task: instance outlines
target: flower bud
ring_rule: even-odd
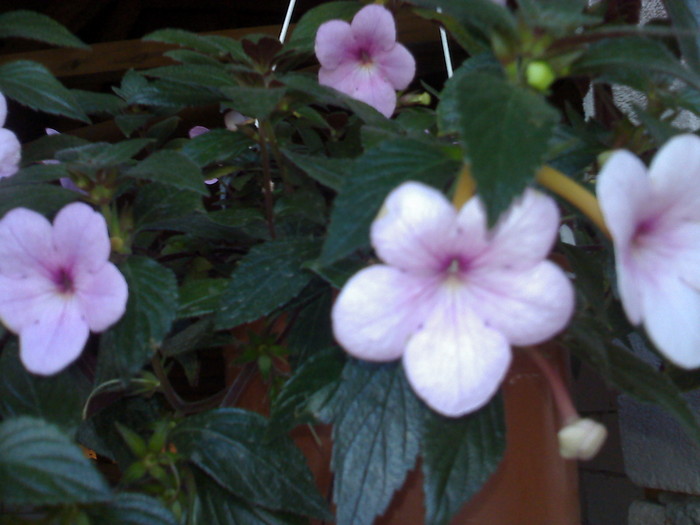
[[[551,66],[547,63],[543,61],[534,61],[527,65],[526,73],[527,81],[529,85],[540,91],[544,91],[548,89],[551,84],[556,80],[556,75]]]
[[[587,418],[579,418],[565,426],[558,432],[558,436],[560,449],[560,454],[563,458],[570,459],[587,460],[591,459],[598,453],[604,442],[607,436],[607,430],[602,424]]]

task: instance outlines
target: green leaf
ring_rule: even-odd
[[[53,214],[67,204],[78,199],[79,195],[75,192],[54,185],[42,184],[23,184],[15,177],[11,177],[0,180],[0,217],[8,211],[17,207],[25,207],[46,215]]]
[[[125,108],[125,102],[115,95],[106,93],[99,93],[76,89],[73,89],[72,92],[77,102],[86,114],[98,114],[115,115]]]
[[[694,71],[700,71],[700,5],[694,0],[665,0],[664,5],[673,23],[673,27],[677,30],[676,34],[683,56],[686,61]]]
[[[149,41],[154,41],[177,45],[199,51],[208,55],[220,57],[224,56],[228,52],[224,47],[209,39],[191,32],[179,29],[162,29],[153,32],[145,36],[142,40]]]
[[[195,137],[187,142],[182,148],[182,152],[186,155],[195,163],[199,166],[203,167],[216,162],[220,162],[235,158],[248,150],[254,143],[252,140],[241,133],[232,132],[226,129],[214,129]]]
[[[170,150],[161,150],[153,153],[126,172],[126,176],[157,182],[183,190],[187,190],[204,195],[209,195],[204,183],[203,175],[198,165],[182,152]]]
[[[208,278],[204,279],[198,279],[185,282],[180,289],[179,294],[180,299],[178,313],[179,318],[200,316],[212,313],[216,311],[220,303],[222,294],[229,284],[229,280],[220,278]]]
[[[330,347],[311,356],[297,369],[275,398],[271,409],[270,435],[275,436],[283,434],[298,424],[315,422],[316,408],[324,406],[335,393],[338,386],[345,361],[341,352],[336,347]]]
[[[89,119],[72,93],[57,80],[45,66],[36,62],[24,60],[20,60],[0,65],[0,92],[22,104],[34,109],[75,119],[83,122],[90,123]]]
[[[221,65],[189,64],[185,65],[165,66],[140,72],[145,75],[164,79],[176,82],[208,87],[213,88],[218,88],[237,85],[232,75]]]
[[[337,524],[342,525],[371,525],[377,516],[385,511],[391,500],[395,491],[401,487],[408,471],[414,466],[419,447],[421,421],[425,414],[425,408],[412,392],[399,365],[395,363],[379,365],[352,360],[347,363],[343,372],[342,383],[334,400],[334,414],[332,468],[335,474],[334,498],[337,508]]]
[[[102,335],[98,363],[98,383],[113,378],[129,378],[135,373],[148,361],[167,333],[176,315],[178,300],[177,282],[174,274],[171,270],[146,257],[133,256],[120,266],[120,270],[126,279],[129,287],[129,297],[125,314],[115,326]]]
[[[71,503],[94,503],[104,501],[111,497],[110,489],[105,481],[77,446],[56,427],[36,418],[24,416],[5,420],[0,424],[0,502],[9,505],[51,505]]]
[[[433,413],[425,419],[422,452],[422,468],[424,476],[424,490],[426,502],[426,523],[432,525],[445,525],[460,508],[476,494],[496,469],[502,458],[506,447],[505,434],[506,430],[501,399],[497,397],[486,406],[478,411],[458,419],[449,419]]]
[[[82,420],[81,413],[91,389],[90,381],[76,366],[72,366],[58,374],[46,377],[29,374],[20,362],[16,345],[12,344],[5,347],[0,358],[0,415],[6,419],[23,415],[36,417],[57,425],[68,434],[73,434]]]
[[[178,190],[168,185],[153,183],[139,189],[134,204],[134,218],[137,231],[149,229],[171,228],[177,231],[175,225],[191,212],[204,211],[201,194],[186,190]]]
[[[301,362],[313,355],[333,345],[334,341],[329,315],[334,299],[334,291],[325,286],[312,301],[300,310],[287,338],[287,346],[290,352],[295,358],[297,362]]]
[[[145,147],[153,142],[152,139],[131,139],[113,144],[105,142],[92,143],[72,148],[61,150],[56,156],[58,160],[66,162],[77,162],[86,164],[94,168],[103,168],[121,165],[128,162]]]
[[[171,357],[190,352],[196,349],[205,342],[211,339],[213,331],[213,319],[210,317],[205,317],[194,322],[165,340],[162,345],[161,351],[164,356]]]
[[[350,20],[362,6],[356,2],[348,1],[335,1],[325,3],[308,10],[299,20],[295,27],[288,43],[288,47],[295,48],[300,51],[309,53],[313,52],[315,39],[316,34],[320,25],[325,22],[334,19],[339,19]]]
[[[312,476],[301,453],[288,438],[280,438],[272,442],[264,442],[267,424],[265,419],[258,414],[234,408],[222,408],[186,418],[172,430],[170,437],[179,452],[229,491],[248,502],[274,510],[278,510],[327,519],[331,517],[323,499],[316,489]]]
[[[471,161],[472,173],[476,181],[479,195],[487,210],[490,223],[494,224],[500,213],[508,208],[514,198],[521,194],[534,177],[536,169],[540,166],[559,118],[558,113],[540,96],[522,87],[513,85],[502,77],[478,71],[457,74],[447,82],[438,111],[438,117],[444,121],[453,119],[452,110],[457,112],[457,128],[466,147],[465,160]]]
[[[356,249],[367,245],[370,224],[377,214],[385,198],[390,191],[403,182],[411,180],[423,182],[440,187],[457,174],[459,163],[450,158],[445,150],[433,144],[412,139],[399,138],[384,141],[355,160],[334,204],[327,238],[320,259],[315,263],[320,266],[328,266]]]
[[[520,0],[519,4],[520,10],[528,26],[545,30],[553,36],[564,36],[582,26],[597,24],[603,21],[600,17],[589,15],[582,13],[587,6],[587,2],[580,0]]]
[[[457,40],[473,55],[487,50],[493,33],[498,33],[508,39],[517,39],[516,22],[511,13],[491,0],[470,0],[470,2],[449,0],[414,0],[412,3],[418,6],[427,7],[433,12],[438,8],[445,14],[455,19],[457,24],[447,23],[451,31],[457,29],[471,34],[470,39],[460,36]]]
[[[656,73],[678,78],[685,81],[697,89],[700,89],[700,75],[684,66],[673,54],[668,48],[658,41],[647,38],[635,36],[605,39],[593,44],[584,53],[572,66],[571,75],[584,74],[604,74],[607,79],[613,80],[624,83],[628,81],[629,77],[647,76],[651,73]]]
[[[59,134],[46,135],[30,143],[23,147],[22,156],[23,163],[28,163],[37,162],[54,158],[55,153],[61,150],[82,146],[88,143],[85,139],[78,138],[68,134],[58,133]]]
[[[197,508],[198,513],[196,523],[209,524],[262,525],[302,525],[309,522],[297,516],[271,511],[258,506],[252,505],[239,498],[219,485],[208,476],[196,470],[194,476],[197,488],[198,503]]]
[[[0,38],[18,37],[30,39],[60,46],[88,49],[90,47],[76,37],[62,25],[44,14],[25,10],[18,10],[4,13],[0,15]]]
[[[282,150],[284,156],[291,160],[298,168],[304,171],[307,175],[321,184],[334,190],[338,191],[352,163],[352,159],[345,159],[331,158],[323,156],[313,156],[297,153],[287,150]]]
[[[232,274],[230,284],[221,297],[221,306],[217,314],[217,329],[228,328],[253,321],[273,311],[293,298],[306,286],[314,275],[302,267],[303,263],[315,257],[318,252],[318,244],[317,240],[295,239],[268,241],[253,248],[240,262]]]
[[[252,118],[265,119],[277,107],[286,93],[286,88],[280,87],[271,88],[261,87],[239,86],[221,87],[220,90],[229,98],[232,106],[241,113]]]
[[[127,492],[117,494],[116,498],[110,503],[94,506],[87,509],[90,518],[101,525],[175,525],[179,524],[174,516],[159,500],[144,494]]]

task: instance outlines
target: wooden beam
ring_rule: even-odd
[[[53,49],[13,54],[0,55],[0,64],[18,60],[32,60],[42,63],[56,76],[63,79],[113,73],[122,73],[130,69],[146,69],[171,64],[171,60],[163,56],[163,52],[176,46],[138,40],[126,40],[94,44],[90,50],[83,50],[67,48]],[[429,22],[407,13],[399,16],[397,21],[400,41],[407,44],[431,42],[438,42],[438,31],[436,26]],[[278,37],[280,25],[268,25],[211,32],[206,34],[219,35],[239,39],[251,34],[260,33]]]

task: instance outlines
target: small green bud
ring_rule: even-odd
[[[147,455],[148,452],[145,440],[136,433],[127,427],[117,422],[115,424],[119,433],[131,451],[136,457],[141,458]]]
[[[557,78],[555,73],[549,64],[543,61],[534,61],[529,63],[526,70],[527,81],[529,85],[540,91],[546,91]]]

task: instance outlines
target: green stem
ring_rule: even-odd
[[[266,137],[263,128],[265,123],[260,123],[259,132],[259,142],[261,155],[263,174],[263,189],[265,213],[271,238],[275,240],[274,214],[273,207],[274,209],[272,179],[269,154]]]

